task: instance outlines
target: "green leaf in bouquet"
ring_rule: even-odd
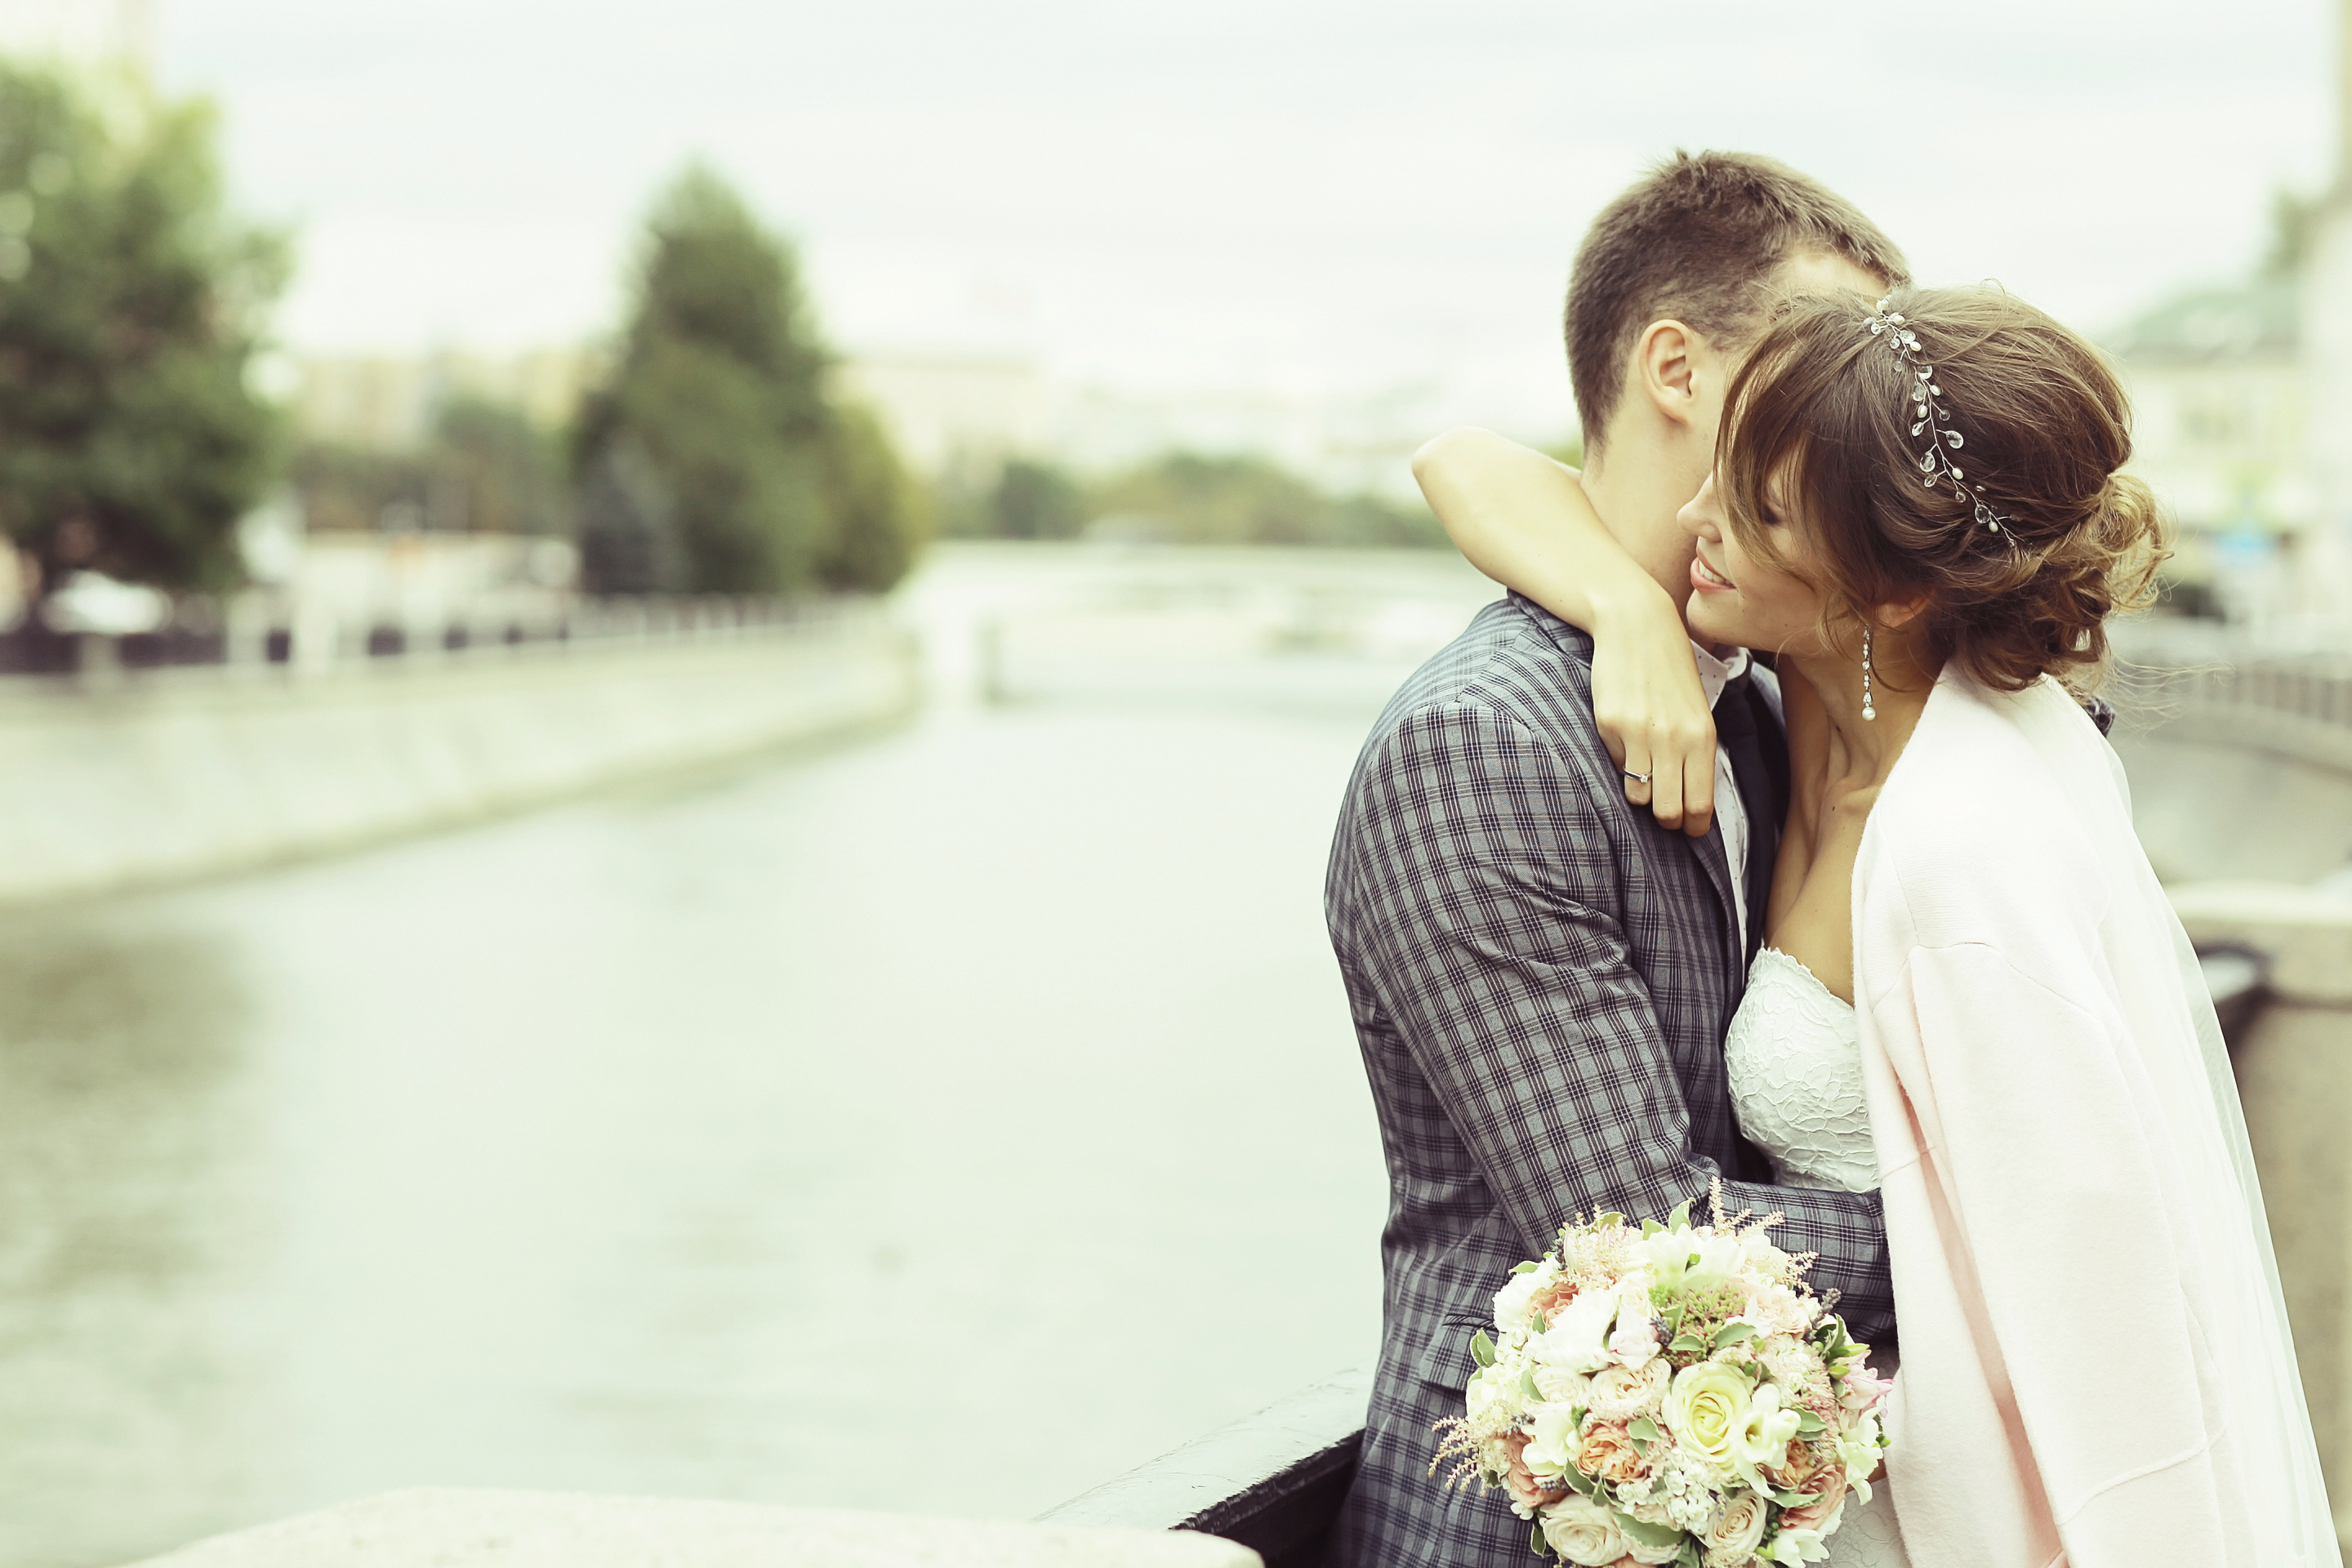
[[[1543,1403],[1544,1397],[1535,1381],[1532,1367],[1523,1370],[1518,1387],[1519,1394],[1531,1405]]]
[[[1754,1325],[1744,1321],[1734,1321],[1724,1323],[1713,1335],[1712,1347],[1716,1350],[1721,1350],[1755,1337],[1759,1331]]]
[[[1638,1445],[1647,1445],[1663,1441],[1663,1433],[1647,1415],[1635,1417],[1628,1428],[1628,1436]]]
[[[1686,1199],[1673,1210],[1666,1222],[1665,1228],[1671,1230],[1683,1228],[1688,1226],[1691,1201]]]
[[[1810,1410],[1800,1410],[1799,1415],[1799,1433],[1808,1435],[1824,1430],[1825,1425],[1820,1416]]]
[[[1483,1368],[1492,1367],[1496,1361],[1496,1350],[1493,1342],[1485,1331],[1481,1330],[1475,1333],[1471,1342],[1472,1352],[1479,1366]]]
[[[1535,1272],[1539,1266],[1534,1261],[1522,1261],[1512,1268],[1511,1272],[1516,1275],[1530,1273]]]
[[[1695,1355],[1702,1353],[1705,1347],[1694,1334],[1678,1334],[1669,1342],[1668,1350],[1674,1352]]]
[[[1675,1545],[1685,1538],[1685,1532],[1672,1526],[1654,1525],[1633,1518],[1622,1512],[1615,1512],[1615,1520],[1622,1533],[1643,1545],[1654,1549]]]
[[[1645,1219],[1641,1226],[1644,1239],[1664,1233],[1666,1227],[1655,1221]]]
[[[1584,1496],[1594,1500],[1604,1500],[1601,1495],[1601,1483],[1581,1472],[1571,1464],[1562,1470],[1563,1477],[1573,1489]]]
[[[1623,1215],[1612,1211],[1597,1216],[1593,1223],[1596,1227],[1604,1228],[1622,1225],[1625,1219]]]
[[[1703,1561],[1699,1546],[1696,1539],[1689,1539],[1685,1542],[1681,1552],[1675,1560],[1675,1568],[1703,1568]]]
[[[1820,1493],[1807,1493],[1773,1489],[1769,1494],[1772,1501],[1783,1508],[1794,1508],[1805,1506],[1819,1500]]]
[[[1546,1315],[1538,1310],[1531,1314],[1531,1327],[1536,1334],[1540,1335],[1548,1331],[1549,1326]]]
[[[1544,1534],[1540,1519],[1531,1526],[1531,1549],[1538,1558],[1549,1556],[1549,1543]]]

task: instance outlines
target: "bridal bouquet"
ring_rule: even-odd
[[[1563,1227],[1557,1247],[1539,1262],[1522,1263],[1496,1299],[1496,1338],[1476,1333],[1465,1416],[1442,1423],[1438,1464],[1454,1460],[1448,1485],[1478,1481],[1507,1490],[1513,1511],[1532,1522],[1534,1552],[1591,1568],[1675,1564],[1683,1568],[1789,1567],[1823,1560],[1850,1491],[1865,1500],[1885,1439],[1875,1413],[1891,1384],[1873,1375],[1862,1346],[1800,1279],[1811,1258],[1781,1252],[1763,1233],[1774,1220],[1725,1219],[1718,1199],[1714,1225],[1692,1226],[1686,1203],[1665,1223],[1633,1226],[1614,1213]]]

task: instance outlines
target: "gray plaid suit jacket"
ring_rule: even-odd
[[[1818,1291],[1836,1288],[1857,1339],[1891,1342],[1893,1300],[1877,1195],[1766,1186],[1769,1166],[1738,1133],[1720,1047],[1745,975],[1720,831],[1694,841],[1630,806],[1591,719],[1588,637],[1517,595],[1488,608],[1399,691],[1367,741],[1347,795],[1328,870],[1327,912],[1380,1119],[1392,1191],[1383,1244],[1385,1331],[1360,1468],[1336,1529],[1330,1561],[1345,1568],[1435,1563],[1527,1568],[1530,1532],[1497,1494],[1445,1490],[1429,1476],[1435,1420],[1463,1413],[1470,1341],[1515,1262],[1544,1253],[1559,1226],[1579,1211],[1660,1218],[1722,1176],[1730,1207],[1787,1213],[1780,1245],[1822,1255],[1810,1278]]]

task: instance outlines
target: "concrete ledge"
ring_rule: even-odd
[[[715,763],[768,747],[887,721],[912,710],[919,685],[912,637],[875,611],[811,624],[743,628],[717,635],[477,650],[459,658],[372,660],[307,678],[280,668],[162,670],[99,692],[29,679],[0,683],[0,903],[23,903],[218,874],[466,823],[634,776]]]
[[[2303,886],[2263,882],[2215,881],[2181,884],[2168,889],[2175,908],[2192,941],[2200,946],[2234,945],[2257,951],[2269,958],[2268,984],[2273,994],[2290,1004],[2333,1007],[2352,1006],[2352,899]]]
[[[1261,1568],[1255,1551],[1205,1535],[778,1508],[741,1503],[523,1492],[430,1489],[392,1493],[209,1540],[139,1564],[135,1568]]]

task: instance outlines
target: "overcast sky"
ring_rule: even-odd
[[[1989,277],[2095,331],[2179,283],[2232,275],[2260,253],[2273,188],[2316,185],[2332,171],[2334,19],[2326,0],[1962,0],[1899,5],[1844,0],[162,0],[159,70],[169,86],[218,98],[239,201],[297,229],[302,264],[281,321],[298,349],[508,347],[580,339],[614,321],[635,226],[655,188],[691,155],[707,156],[804,248],[824,327],[843,346],[992,347],[1032,353],[1058,375],[1128,386],[1356,392],[1435,386],[1460,413],[1527,427],[1569,417],[1555,321],[1568,257],[1591,214],[1647,161],[1680,144],[1766,151],[1826,179],[1888,227],[1930,281]]]

